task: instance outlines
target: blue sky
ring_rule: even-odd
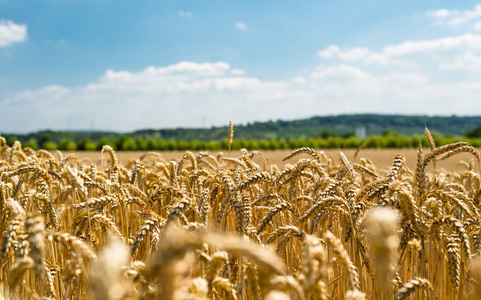
[[[293,119],[321,115],[368,112],[443,115],[481,115],[481,2],[425,1],[172,1],[76,1],[62,0],[42,1],[0,0],[0,132],[29,132],[44,129],[97,129],[127,131],[143,128],[225,125],[231,119],[235,124],[273,119]]]

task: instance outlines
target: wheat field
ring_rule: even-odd
[[[177,160],[165,159],[157,153],[146,153],[122,163],[112,149],[106,145],[96,159],[83,159],[74,154],[24,148],[18,141],[11,148],[0,136],[0,227],[2,238],[1,250],[0,295],[6,299],[361,299],[481,299],[481,240],[480,203],[481,195],[480,156],[476,149],[462,142],[437,147],[431,139],[429,149],[419,149],[409,161],[403,153],[393,154],[389,167],[378,165],[375,158],[363,158],[363,152],[346,154],[338,150],[335,159],[324,152],[305,147],[288,153],[281,164],[275,164],[261,152],[245,150],[215,154],[186,152]],[[440,166],[446,161],[455,161],[455,167]]]
[[[397,154],[402,154],[406,157],[406,162],[404,166],[412,170],[416,169],[417,157],[417,149],[410,148],[392,149],[373,149],[370,148],[357,151],[357,149],[340,149],[351,162],[360,163],[361,158],[369,160],[373,163],[380,172],[388,171],[392,165],[393,157]],[[116,155],[120,164],[125,165],[132,159],[138,159],[142,158],[142,162],[146,164],[154,164],[158,162],[168,162],[173,160],[177,161],[181,160],[185,153],[184,151],[117,151]],[[284,157],[293,151],[285,148],[277,150],[261,150],[262,155],[254,155],[252,159],[256,164],[263,164],[264,159],[269,164],[275,165],[281,169],[287,164],[294,164],[292,160],[283,160]],[[473,158],[471,154],[467,153],[460,153],[456,155],[456,159],[450,159],[439,161],[436,165],[438,171],[444,170],[457,171],[464,169],[463,162],[468,162]],[[100,166],[102,162],[100,151],[63,151],[62,156],[75,155],[83,164],[89,164],[94,163]],[[340,164],[339,149],[322,149],[322,152],[335,164]],[[210,155],[217,156],[240,157],[243,153],[239,150],[232,150],[231,152],[225,151],[208,151]],[[301,153],[295,158],[299,159],[306,158],[310,158],[310,154]],[[434,169],[432,165],[427,165],[426,170],[432,172]],[[190,151],[196,156],[204,151]]]

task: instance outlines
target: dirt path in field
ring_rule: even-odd
[[[365,149],[360,151],[355,159],[354,156],[356,149],[344,149],[343,152],[350,161],[358,163],[361,157],[371,160],[378,168],[389,169],[396,154],[403,154],[406,158],[407,166],[414,171],[417,160],[417,149]],[[269,162],[282,168],[287,163],[293,164],[300,158],[307,158],[310,156],[302,154],[284,162],[281,160],[292,150],[277,150],[271,151],[265,150],[260,152]],[[442,162],[437,163],[436,167],[445,169],[449,171],[455,170],[459,171],[465,169],[459,162],[464,161],[468,162],[474,158],[471,154],[465,154],[463,153],[452,157]],[[166,152],[155,151],[156,155],[148,155],[143,158],[143,162],[150,163],[161,160],[159,156],[167,161],[174,160],[178,161],[184,155],[185,151],[164,151]],[[129,159],[138,159],[149,152],[143,151],[119,151],[115,153],[122,165],[126,165]],[[74,152],[63,152],[64,155],[71,153],[75,154],[81,159],[100,164],[101,160],[101,155],[100,151],[89,152],[83,151],[78,151]],[[333,159],[336,164],[339,162],[339,150],[333,149],[323,150],[327,156]],[[232,151],[231,157],[240,157],[240,151]],[[254,160],[258,163],[262,163],[262,158],[256,154]],[[216,156],[220,152],[211,151],[210,154]],[[224,156],[229,156],[229,151],[223,151]],[[108,159],[108,154],[104,152],[104,159]],[[430,149],[424,149],[424,154],[428,153]]]

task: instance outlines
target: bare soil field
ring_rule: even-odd
[[[403,154],[406,159],[406,165],[409,169],[414,170],[417,160],[417,149],[363,149],[354,157],[356,149],[344,149],[342,151],[351,162],[359,162],[360,158],[369,159],[379,168],[388,170],[391,167],[395,154]],[[150,152],[142,151],[116,151],[120,163],[124,165],[131,159],[138,159],[144,156],[143,161],[149,163],[162,160],[162,158],[168,161],[174,160],[179,161],[186,151],[179,151],[151,152],[159,155],[145,155]],[[282,161],[285,156],[292,152],[292,150],[261,150],[262,155],[269,163],[274,164],[282,168],[285,164],[294,163],[300,158],[310,158],[305,154],[300,155],[290,160]],[[463,153],[454,157],[438,163],[435,167],[444,169],[448,171],[458,171],[463,169],[462,162],[470,162],[474,158],[471,154]],[[101,159],[101,153],[98,151],[91,152],[85,151],[76,151],[74,152],[64,152],[64,156],[72,153],[77,155],[79,159],[83,159],[100,165]],[[337,164],[339,163],[339,150],[335,149],[327,149],[322,151]],[[232,151],[230,157],[237,157],[241,156],[240,151]],[[261,163],[262,157],[258,155],[254,157],[254,162]],[[426,154],[430,151],[426,147],[422,152]],[[208,152],[215,156],[220,152]],[[224,156],[229,156],[228,151],[224,151]],[[193,153],[198,155],[199,151]]]

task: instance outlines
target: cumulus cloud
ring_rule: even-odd
[[[326,79],[339,81],[350,80],[362,80],[370,77],[370,74],[365,72],[360,69],[353,66],[345,65],[341,64],[341,65],[330,66],[324,67],[318,67],[315,71],[311,73],[311,78],[322,79]]]
[[[245,70],[241,69],[232,69],[231,72],[232,75],[244,75],[246,74]]]
[[[248,27],[245,23],[239,22],[235,24],[235,27],[240,30],[243,31],[249,30],[248,29]]]
[[[480,26],[473,25],[473,22],[481,18],[481,4],[477,4],[473,9],[461,11],[457,10],[450,10],[446,9],[432,10],[425,14],[435,20],[435,24],[456,27],[460,27],[464,25],[467,25],[476,30],[481,30]]]
[[[71,88],[54,85],[39,89],[22,91],[0,100],[4,116],[13,116],[0,119],[0,128],[5,132],[30,131],[42,128],[62,128],[68,118],[74,128],[89,128],[93,121],[96,128],[123,131],[131,130],[135,128],[180,126],[199,126],[203,117],[215,125],[223,124],[241,115],[243,120],[265,119],[273,116],[268,113],[267,106],[273,107],[273,103],[289,94],[286,82],[264,82],[257,78],[245,76],[242,70],[232,68],[226,62],[205,63],[182,62],[172,65],[156,67],[150,66],[139,72],[108,70],[94,82],[86,85]],[[29,119],[12,117],[19,115],[29,115]],[[256,106],[262,109],[256,112],[251,109]]]
[[[438,10],[428,11],[427,14],[428,16],[440,19],[446,18],[451,16],[454,14],[458,14],[459,12],[457,11],[445,9],[442,9]]]
[[[68,88],[57,85],[53,85],[45,87],[33,91],[31,90],[26,90],[18,93],[6,101],[9,104],[22,105],[26,102],[34,102],[40,99],[48,98],[55,99],[60,99],[63,97],[67,96],[70,91]]]
[[[328,114],[373,112],[382,113],[439,114],[475,114],[481,112],[481,103],[478,99],[481,92],[481,68],[472,67],[481,64],[481,59],[474,54],[478,43],[460,43],[463,47],[470,44],[471,55],[454,53],[450,60],[437,61],[428,59],[443,52],[446,48],[443,43],[433,39],[433,52],[426,52],[424,47],[410,47],[408,52],[403,44],[387,46],[380,53],[390,57],[402,57],[408,62],[418,65],[418,60],[426,60],[416,70],[391,63],[373,67],[353,58],[358,54],[349,56],[340,61],[343,50],[339,48],[335,57],[328,59],[302,76],[296,76],[289,80],[271,81],[245,75],[245,71],[233,68],[226,62],[203,63],[183,62],[166,66],[150,66],[139,72],[108,70],[95,81],[87,85],[70,88],[56,85],[16,93],[0,101],[4,118],[0,119],[0,127],[4,132],[29,131],[47,128],[65,128],[68,118],[73,128],[89,128],[92,122],[97,129],[128,131],[140,128],[156,128],[178,126],[200,126],[203,118],[211,125],[225,125],[230,119],[240,122],[283,118],[289,119]],[[370,49],[356,50],[347,53],[360,53],[364,56],[381,54]],[[413,59],[407,53],[417,53],[422,55]],[[30,118],[13,118],[19,115],[28,115]]]
[[[192,12],[188,11],[184,11],[182,10],[178,12],[178,15],[183,18],[192,18],[194,16]]]
[[[394,68],[398,67],[408,69],[408,68],[415,69],[471,69],[479,67],[479,62],[481,59],[481,35],[469,33],[466,33],[461,35],[436,39],[428,40],[406,41],[398,44],[388,45],[377,51],[362,47],[355,47],[342,49],[336,45],[332,45],[318,52],[318,55],[326,61],[339,61],[345,63],[357,63],[367,65],[375,65],[382,66],[386,68]]]
[[[474,23],[473,28],[473,30],[477,31],[481,31],[481,21],[476,21],[478,22]]]
[[[330,46],[318,52],[318,55],[323,58],[331,58],[338,54],[341,51],[339,47],[335,45],[330,45]]]
[[[7,20],[0,20],[0,47],[8,47],[15,43],[22,42],[26,40],[27,36],[27,25],[23,24],[15,24],[14,22]]]
[[[481,34],[466,33],[435,39],[409,40],[376,48],[361,46],[343,47],[333,44],[318,51],[319,65],[302,70],[302,74],[283,80],[265,80],[252,76],[242,69],[234,68],[226,62],[208,62],[202,63],[185,61],[166,66],[149,66],[138,72],[126,70],[107,70],[97,79],[85,85],[74,87],[52,85],[34,90],[25,90],[0,99],[3,115],[0,119],[0,129],[5,132],[26,132],[45,128],[64,129],[69,119],[72,128],[90,128],[90,124],[95,123],[95,129],[126,131],[142,128],[159,128],[183,126],[201,126],[203,120],[208,120],[208,125],[226,125],[230,119],[237,123],[259,120],[304,118],[308,116],[347,113],[384,113],[473,115],[481,112]],[[430,12],[432,18],[446,19],[469,15],[472,20],[477,19],[466,12],[444,10]],[[29,118],[15,118],[21,115]]]

